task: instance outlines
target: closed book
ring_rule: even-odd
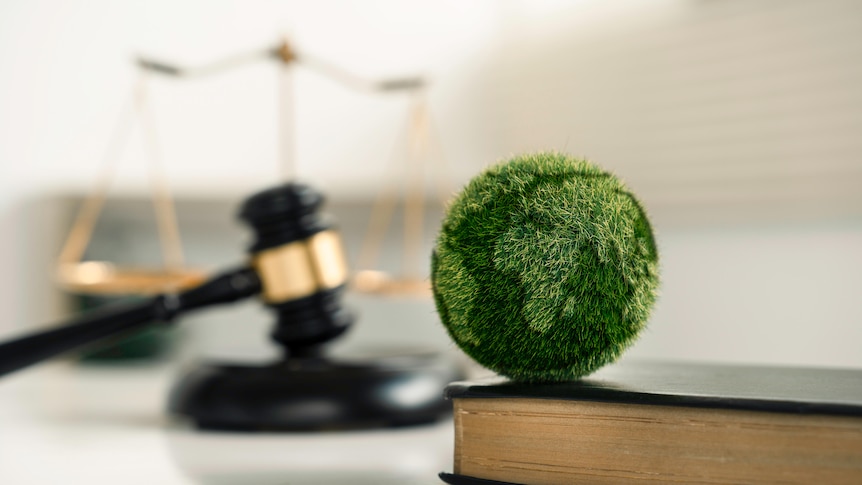
[[[455,432],[454,473],[441,473],[440,478],[453,485],[506,484],[541,485],[583,483],[737,483],[862,484],[862,370],[664,363],[630,361],[609,366],[582,380],[559,384],[527,384],[498,379],[451,383],[445,394],[453,401]]]

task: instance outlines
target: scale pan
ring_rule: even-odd
[[[393,277],[386,272],[374,270],[364,270],[356,273],[351,283],[354,290],[361,293],[373,294],[387,296],[403,296],[427,298],[431,296],[431,286],[428,279],[401,277]]]
[[[190,289],[204,282],[207,274],[201,270],[189,268],[169,269],[156,269],[119,267],[110,262],[100,261],[85,261],[83,262],[62,264],[58,269],[56,277],[59,285],[65,289],[74,293],[100,295],[116,295],[125,294],[145,295],[173,291],[180,291]]]

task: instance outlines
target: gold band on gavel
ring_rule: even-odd
[[[270,303],[279,303],[311,295],[320,290],[333,289],[345,283],[348,277],[347,266],[340,235],[332,229],[317,233],[305,240],[296,241],[285,245],[261,251],[254,255],[252,263],[261,279],[263,290],[263,299]]]

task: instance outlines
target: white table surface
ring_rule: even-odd
[[[130,366],[116,367],[71,365],[67,363],[50,363],[0,379],[0,484],[163,484],[283,484],[287,485],[362,484],[440,485],[437,472],[452,469],[453,423],[449,420],[431,425],[390,430],[312,433],[247,433],[201,432],[169,419],[164,410],[168,390],[177,372],[169,366]]]

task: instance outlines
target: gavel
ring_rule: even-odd
[[[246,200],[240,212],[240,219],[252,226],[256,237],[249,250],[250,264],[218,275],[199,286],[181,293],[164,293],[134,304],[94,311],[55,329],[39,332],[0,344],[0,375],[4,375],[81,346],[121,333],[158,322],[170,322],[181,315],[197,309],[236,301],[260,294],[263,300],[277,315],[277,325],[272,337],[290,354],[308,355],[317,351],[321,343],[331,340],[344,332],[353,321],[352,315],[343,308],[339,300],[349,275],[339,234],[317,213],[323,202],[322,195],[308,186],[297,183],[289,183],[260,193]]]
[[[451,411],[442,397],[442,388],[450,381],[461,377],[460,371],[448,360],[433,352],[411,352],[401,349],[362,360],[342,361],[327,358],[322,351],[325,344],[343,334],[356,318],[342,306],[341,298],[348,281],[347,265],[339,233],[319,213],[325,198],[308,185],[291,182],[253,195],[244,202],[238,216],[253,229],[255,237],[248,250],[250,263],[223,273],[190,290],[179,293],[164,293],[131,305],[96,310],[55,329],[34,333],[0,345],[0,377],[83,345],[158,322],[169,322],[188,312],[213,305],[229,303],[258,295],[278,317],[271,337],[285,350],[282,358],[268,365],[204,364],[189,371],[174,387],[167,406],[171,412],[189,417],[202,429],[297,430],[360,428],[412,424],[433,421]]]

